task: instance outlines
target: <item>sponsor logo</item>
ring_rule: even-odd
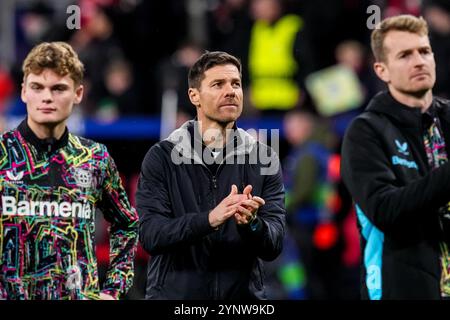
[[[79,218],[90,219],[93,215],[93,209],[89,203],[85,202],[82,203],[78,202],[70,202],[62,201],[64,202],[48,201],[17,201],[15,197],[11,196],[2,196],[2,215],[17,216],[48,216],[68,218]]]
[[[23,180],[24,173],[23,171],[18,173],[16,173],[13,171],[8,171],[7,170],[6,175],[9,181],[15,184],[21,184],[23,183],[22,178]]]
[[[406,156],[410,155],[408,150],[407,152],[408,146],[407,142],[402,142],[404,143],[399,142],[396,138],[395,143],[397,147],[398,152]]]
[[[416,162],[415,161],[411,161],[401,158],[397,156],[393,156],[392,159],[393,166],[394,165],[398,165],[418,170],[418,166]]]

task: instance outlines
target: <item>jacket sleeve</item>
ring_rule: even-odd
[[[136,197],[137,208],[140,215],[139,234],[139,239],[144,249],[152,255],[156,255],[173,250],[179,246],[189,244],[202,239],[205,236],[215,231],[210,225],[208,219],[209,212],[197,212],[187,213],[181,216],[176,216],[173,212],[167,182],[170,178],[167,172],[168,164],[164,164],[162,153],[162,148],[157,144],[150,149],[143,162],[139,179]]]
[[[282,180],[282,173],[280,163],[277,154],[272,149],[271,158],[272,156],[271,165],[274,168],[278,169],[274,172],[269,171],[264,176],[262,194],[258,195],[265,200],[265,205],[259,208],[255,221],[249,225],[238,226],[238,231],[244,240],[249,242],[251,247],[261,259],[268,261],[274,260],[281,252],[283,247],[283,242],[285,234],[286,215],[285,206],[285,192]]]
[[[423,223],[424,218],[433,217],[429,214],[450,200],[450,167],[448,163],[418,179],[406,185],[400,185],[393,170],[390,155],[386,154],[378,135],[383,134],[376,131],[364,118],[357,118],[350,126],[344,138],[342,149],[341,171],[344,182],[352,196],[355,203],[375,226],[383,232],[388,232],[402,226],[406,220],[415,223]]]
[[[105,178],[103,182],[103,193],[99,208],[103,213],[106,220],[110,222],[109,238],[110,246],[109,258],[110,262],[102,292],[109,294],[116,298],[123,297],[133,284],[134,270],[134,259],[137,247],[138,223],[138,216],[135,210],[131,205],[121,181],[118,171],[114,162],[105,147],[105,152],[107,159]]]

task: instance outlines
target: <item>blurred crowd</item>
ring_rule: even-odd
[[[195,109],[187,98],[187,75],[189,68],[204,51],[223,50],[240,57],[243,65],[244,105],[243,118],[260,119],[281,119],[283,124],[280,157],[284,166],[289,231],[282,255],[275,261],[267,264],[270,297],[274,299],[357,299],[359,295],[359,242],[351,200],[340,179],[339,170],[339,153],[342,136],[350,120],[362,111],[373,94],[385,88],[372,71],[373,58],[370,52],[369,6],[376,5],[380,10],[381,18],[403,13],[423,16],[429,22],[431,42],[437,65],[437,81],[433,94],[450,99],[450,0],[170,0],[160,1],[128,0],[42,0],[0,1],[0,17],[10,17],[0,24],[0,128],[4,128],[7,117],[25,115],[25,107],[20,98],[22,76],[21,63],[32,46],[43,41],[67,41],[75,48],[86,67],[85,98],[76,111],[82,117],[108,122],[131,115],[148,116],[172,115],[176,126],[195,116]],[[143,297],[146,254],[139,251],[135,285],[129,295],[132,300]],[[68,7],[74,4],[79,5],[81,29],[67,28]],[[136,175],[130,174],[140,172],[138,167],[125,170],[130,194],[134,193]],[[103,237],[99,234],[99,254],[106,261]],[[146,150],[151,145],[139,145]]]

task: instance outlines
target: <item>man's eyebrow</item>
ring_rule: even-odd
[[[214,78],[216,79],[212,79],[209,83],[211,84],[217,82],[224,82],[228,80],[225,78]],[[232,77],[234,78],[229,79],[233,82],[237,81],[241,81],[242,80],[238,77]]]
[[[222,82],[226,80],[223,78],[215,78],[213,79],[209,82],[211,84],[215,82]]]
[[[59,87],[69,87],[69,85],[65,83],[57,83],[51,86],[52,88]],[[35,81],[31,81],[29,84],[31,85],[44,86],[42,83]]]
[[[58,83],[53,85],[52,84],[52,88],[58,87],[62,87],[66,88],[70,86],[69,85],[65,83]]]
[[[407,48],[409,49],[402,50],[397,53],[397,55],[404,53],[409,53],[416,49],[420,51],[423,50],[431,50],[431,46],[427,45],[423,46],[422,46],[414,48]]]

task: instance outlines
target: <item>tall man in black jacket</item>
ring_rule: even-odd
[[[137,207],[141,217],[139,236],[143,247],[152,256],[149,260],[146,299],[265,299],[263,260],[273,260],[281,253],[285,227],[284,190],[278,157],[271,148],[255,140],[252,136],[236,126],[236,121],[242,112],[243,94],[241,83],[241,65],[238,59],[224,52],[207,52],[201,56],[191,69],[189,75],[189,98],[197,110],[197,119],[186,123],[167,138],[152,147],[144,159],[137,192]]]
[[[429,41],[427,24],[423,19],[407,15],[386,18],[372,34],[372,49],[376,60],[374,67],[376,74],[387,84],[388,90],[375,96],[369,104],[365,112],[354,120],[346,132],[342,152],[342,173],[344,181],[355,201],[361,236],[363,258],[362,265],[362,297],[366,299],[440,299],[450,296],[449,255],[449,235],[450,167],[448,160],[450,153],[450,102],[433,96],[432,91],[435,81],[435,61]]]

